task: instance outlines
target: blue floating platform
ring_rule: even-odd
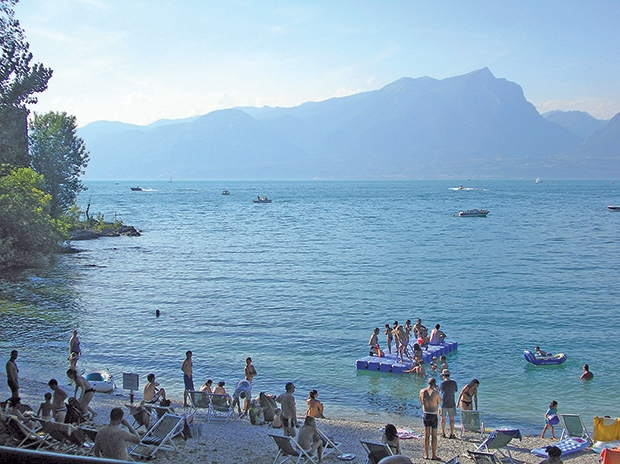
[[[410,368],[414,365],[410,360],[406,358],[401,363],[397,358],[396,353],[386,354],[382,357],[368,356],[364,357],[356,361],[356,366],[358,370],[366,370],[379,372],[402,373]],[[439,357],[443,355],[447,355],[452,352],[458,350],[458,342],[454,341],[445,341],[440,345],[428,345],[423,348],[423,360],[425,364],[429,364],[433,357]]]

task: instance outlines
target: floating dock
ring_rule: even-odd
[[[402,373],[406,370],[411,369],[413,365],[412,361],[405,357],[402,363],[397,359],[397,355],[394,352],[391,354],[384,353],[383,357],[367,356],[356,361],[356,366],[358,370],[364,370],[397,373]],[[440,345],[428,345],[422,348],[423,354],[423,363],[428,366],[434,356],[438,358],[443,355],[447,355],[452,352],[458,350],[458,342],[454,341],[445,341]]]

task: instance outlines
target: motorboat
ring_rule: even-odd
[[[116,387],[113,377],[109,372],[105,371],[95,371],[86,375],[85,378],[89,383],[94,390],[98,392],[108,393],[113,391]]]
[[[142,191],[144,190],[140,187],[138,186],[136,187],[131,187],[129,188],[133,191]]]
[[[267,196],[261,196],[263,197],[258,196],[257,199],[255,199],[251,200],[255,203],[271,203],[272,201],[272,200],[267,198]]]
[[[226,196],[231,194],[230,193],[228,190],[223,190],[222,193],[222,195]]]
[[[565,354],[561,353],[555,355],[545,356],[538,356],[533,352],[529,350],[524,350],[523,353],[525,360],[532,364],[537,365],[555,365],[562,364],[567,358]]]
[[[608,205],[607,208],[611,211],[620,211],[620,205]]]
[[[458,214],[459,217],[486,217],[489,212],[489,210],[485,210],[471,209],[473,210],[460,211]]]

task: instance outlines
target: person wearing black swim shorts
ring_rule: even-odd
[[[428,381],[428,387],[420,391],[420,401],[422,405],[423,415],[423,422],[425,427],[424,436],[425,459],[429,459],[439,461],[442,459],[437,456],[437,439],[438,417],[438,412],[441,398],[437,388],[436,380],[431,377]],[[432,457],[429,458],[429,444],[432,450]]]

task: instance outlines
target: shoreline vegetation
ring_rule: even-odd
[[[205,421],[203,417],[195,417],[192,428],[192,438],[185,440],[180,437],[174,439],[176,450],[158,452],[155,461],[164,464],[194,464],[199,461],[217,464],[237,463],[272,464],[278,448],[268,434],[282,435],[282,429],[276,429],[267,425],[257,426],[250,423],[248,419],[232,419],[227,423]],[[352,420],[345,418],[331,418],[327,408],[328,418],[317,419],[317,426],[337,442],[342,453],[355,454],[354,463],[364,463],[367,456],[360,445],[360,440],[376,442],[381,442],[382,430],[385,424],[370,420]],[[94,420],[96,429],[108,424],[110,409],[120,406],[131,423],[128,407],[130,400],[128,392],[118,388],[112,393],[96,393],[90,406],[98,413]],[[518,463],[537,464],[543,460],[530,453],[532,449],[553,444],[559,441],[561,430],[556,428],[556,439],[524,436],[522,441],[514,439],[509,445],[513,460]],[[464,462],[468,450],[475,450],[480,443],[479,435],[468,433],[461,439],[444,439],[439,432],[437,453],[443,463],[457,456]],[[20,378],[20,395],[22,402],[36,410],[42,401],[45,393],[50,391],[46,382]],[[415,462],[424,462],[424,438],[401,439],[401,452]],[[564,462],[575,464],[590,464],[597,462],[598,456],[590,448],[562,458]],[[423,428],[420,420],[404,418],[402,423],[395,423],[396,427],[410,430],[422,436]],[[183,415],[189,411],[178,398],[171,398],[175,413]],[[65,377],[59,372],[56,376],[65,392],[72,394],[74,387],[69,386]],[[299,421],[303,419],[304,399],[301,395],[296,395]],[[340,463],[337,451],[324,458],[326,463]],[[6,375],[2,372],[0,379],[6,396]],[[138,392],[133,404],[138,405],[142,398]],[[137,431],[144,436],[145,430],[143,426]],[[253,392],[253,396],[258,396],[257,392]]]

